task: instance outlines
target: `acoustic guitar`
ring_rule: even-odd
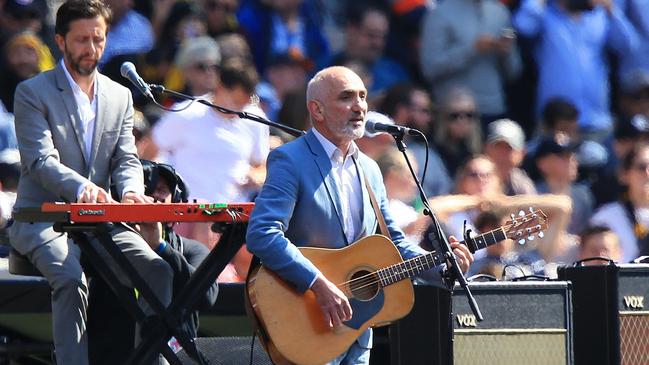
[[[445,262],[444,255],[435,251],[404,261],[396,247],[386,236],[372,234],[342,249],[300,248],[301,253],[313,263],[331,282],[336,283],[348,298],[353,311],[351,319],[332,329],[325,322],[323,315],[313,292],[308,290],[303,294],[296,291],[293,286],[262,265],[252,272],[247,284],[249,314],[257,326],[261,342],[275,364],[321,365],[330,361],[346,351],[353,342],[368,328],[386,325],[407,315],[413,307],[414,297],[412,282],[408,279]],[[502,227],[472,238],[469,242],[463,242],[472,253],[508,238],[513,239],[522,244],[536,236],[543,237],[542,231],[547,228],[547,216],[541,211],[531,209],[527,215],[522,212]]]

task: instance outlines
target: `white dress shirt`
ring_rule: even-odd
[[[76,102],[78,115],[82,123],[84,130],[82,132],[84,142],[84,146],[87,158],[86,163],[89,163],[92,148],[92,144],[97,110],[97,87],[96,72],[94,76],[95,79],[93,85],[93,98],[92,102],[72,77],[67,68],[63,60],[61,60],[65,74],[71,87]]]
[[[92,145],[97,109],[97,85],[96,72],[94,76],[93,97],[92,103],[88,96],[82,91],[80,87],[72,77],[67,68],[63,59],[62,58],[61,64],[74,96],[77,107],[77,115],[81,120],[83,127],[83,131],[82,131],[86,160],[86,164],[90,164],[90,158],[92,150]],[[77,197],[79,197],[84,188],[91,182],[88,182],[81,185],[77,192]]]
[[[314,133],[329,157],[332,165],[333,178],[335,179],[341,201],[342,218],[344,231],[348,242],[352,243],[357,239],[357,235],[361,233],[362,227],[362,188],[359,173],[355,161],[358,157],[359,150],[355,143],[352,141],[347,155],[343,156],[343,152],[314,128],[313,129]]]

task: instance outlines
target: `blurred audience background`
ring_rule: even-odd
[[[407,136],[408,153],[420,179],[425,172],[424,191],[450,234],[463,237],[465,226],[478,234],[507,224],[511,214],[531,207],[544,209],[550,218],[546,235],[523,246],[503,242],[478,255],[474,273],[487,272],[502,278],[502,266],[521,265],[521,272],[554,276],[553,265],[599,255],[626,263],[649,250],[649,8],[644,0],[360,0],[356,1],[294,0],[106,0],[114,14],[101,67],[103,73],[132,89],[136,108],[134,132],[140,157],[169,163],[184,176],[195,199],[222,203],[253,200],[265,177],[264,163],[269,150],[294,138],[287,133],[166,94],[154,93],[158,102],[170,111],[159,108],[141,94],[118,72],[123,61],[133,62],[145,81],[201,98],[238,111],[244,110],[301,130],[311,128],[304,102],[306,83],[315,72],[329,65],[346,65],[359,74],[367,84],[370,109],[382,114],[380,121],[419,129],[426,138]],[[53,41],[53,18],[61,0],[0,0],[0,226],[10,218],[13,180],[20,165],[13,126],[13,94],[18,83],[53,67],[61,56]],[[427,218],[422,215],[422,201],[390,134],[367,135],[358,141],[359,148],[381,164],[390,201],[410,239],[430,244]],[[218,237],[206,227],[185,227],[186,233],[211,246]],[[247,256],[238,257],[237,281],[244,277]]]

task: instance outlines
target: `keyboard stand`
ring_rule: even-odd
[[[171,337],[175,337],[186,352],[197,364],[206,365],[210,363],[197,348],[194,341],[183,328],[183,324],[196,308],[201,298],[241,247],[244,240],[246,225],[234,219],[232,223],[226,224],[222,235],[216,246],[192,275],[182,291],[175,296],[168,308],[164,307],[141,276],[113,241],[109,232],[113,225],[122,223],[55,223],[54,229],[61,232],[66,232],[74,239],[93,266],[111,288],[128,311],[142,327],[142,339],[129,358],[126,364],[131,365],[149,364],[155,360],[158,353],[162,354],[171,365],[182,365],[182,363],[167,344]],[[131,291],[119,284],[116,273],[104,262],[96,248],[91,245],[88,234],[93,234],[129,278],[133,285],[155,313],[155,316],[147,318],[137,304]]]

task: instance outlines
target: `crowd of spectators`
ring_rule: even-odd
[[[275,129],[166,94],[154,93],[159,103],[170,111],[157,107],[120,76],[120,64],[133,61],[144,80],[239,111],[244,110],[301,130],[310,128],[305,102],[305,84],[316,71],[330,65],[345,65],[360,75],[369,90],[369,107],[391,118],[387,121],[421,130],[430,143],[414,137],[406,140],[415,167],[427,176],[422,186],[449,233],[462,237],[466,226],[478,234],[507,224],[508,215],[530,206],[546,210],[551,225],[544,236],[524,246],[501,244],[476,255],[477,263],[471,272],[503,276],[502,266],[521,265],[521,273],[553,275],[552,265],[574,261],[589,253],[627,262],[649,253],[649,104],[649,9],[643,0],[314,0],[106,0],[113,12],[105,53],[99,64],[101,72],[132,89],[136,110],[134,130],[141,158],[170,163],[187,181],[191,199],[218,202],[252,200],[265,177],[264,164],[268,151],[294,137]],[[14,166],[13,96],[17,83],[53,67],[62,54],[53,41],[53,15],[60,0],[0,0],[0,156],[0,166]],[[430,244],[427,218],[421,214],[421,201],[390,135],[368,135],[357,142],[361,150],[380,163],[392,206],[409,238]],[[0,170],[0,224],[8,220],[15,167]],[[208,228],[184,227],[186,233],[206,242],[214,239]],[[249,257],[245,256],[234,264],[232,279],[244,278]]]

